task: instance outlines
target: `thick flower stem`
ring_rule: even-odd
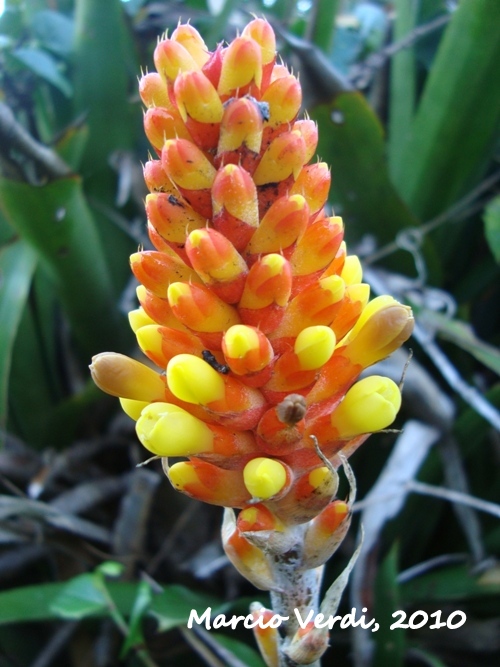
[[[268,557],[276,586],[270,593],[272,609],[274,613],[289,619],[280,626],[280,632],[282,639],[279,655],[279,667],[301,667],[302,664],[291,659],[286,652],[300,627],[299,621],[304,623],[312,610],[312,620],[319,611],[320,601],[319,597],[323,571],[323,566],[313,569],[305,569],[301,568],[304,535],[306,524],[301,525],[287,528],[287,533],[294,539],[285,540],[290,546],[281,553],[268,554]],[[320,667],[320,659],[308,664],[314,667]]]

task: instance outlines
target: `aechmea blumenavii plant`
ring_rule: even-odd
[[[140,81],[146,133],[158,156],[145,164],[144,174],[149,193],[146,199],[149,237],[155,249],[137,252],[131,256],[131,269],[140,283],[137,292],[140,307],[129,314],[141,350],[158,369],[110,351],[95,356],[91,367],[94,380],[102,390],[119,397],[124,411],[136,421],[137,434],[144,447],[162,459],[164,471],[175,488],[193,498],[225,507],[222,536],[225,553],[240,573],[260,589],[270,591],[273,611],[256,604],[250,610],[256,620],[274,613],[290,617],[281,628],[256,628],[254,633],[267,666],[318,664],[328,644],[328,629],[315,627],[312,621],[302,629],[293,612],[334,615],[348,572],[319,600],[322,568],[348,532],[355,482],[346,459],[373,432],[390,426],[402,402],[397,384],[379,375],[357,380],[364,369],[389,355],[409,337],[413,324],[411,310],[387,295],[370,300],[358,258],[346,254],[342,219],[326,212],[331,173],[325,163],[312,161],[317,145],[317,127],[310,119],[297,120],[302,101],[300,84],[284,65],[276,63],[274,32],[265,20],[255,19],[228,45],[211,52],[191,25],[181,25],[158,43],[154,56],[157,72],[143,75]],[[338,467],[343,464],[352,488],[348,501],[336,499]],[[168,457],[187,459],[169,466]]]

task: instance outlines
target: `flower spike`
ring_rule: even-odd
[[[328,165],[315,159],[319,128],[310,118],[299,118],[302,96],[300,81],[276,57],[275,31],[265,19],[254,18],[234,40],[210,50],[194,26],[180,23],[169,37],[161,37],[154,52],[155,71],[141,76],[138,90],[145,106],[144,127],[153,153],[144,166],[148,234],[154,249],[135,252],[130,259],[140,305],[128,314],[139,348],[157,368],[109,351],[95,356],[90,367],[95,383],[104,391],[119,398],[123,411],[136,422],[136,433],[144,448],[161,458],[163,469],[174,488],[192,498],[225,508],[222,536],[224,550],[238,571],[259,589],[270,591],[273,611],[255,602],[249,617],[266,666],[318,664],[328,644],[328,630],[308,621],[300,626],[294,610],[302,616],[334,613],[359,550],[320,603],[322,565],[336,550],[349,529],[356,482],[346,460],[373,432],[385,429],[394,421],[402,401],[399,387],[383,376],[359,378],[362,371],[390,354],[407,340],[414,324],[411,309],[387,295],[371,299],[359,258],[347,252],[342,218],[327,211],[331,176]],[[351,489],[347,502],[338,497],[338,467],[342,464]],[[170,466],[169,457],[183,458]]]

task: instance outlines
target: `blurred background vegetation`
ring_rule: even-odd
[[[142,165],[148,154],[136,81],[141,67],[152,69],[152,53],[159,35],[188,18],[211,48],[240,31],[253,13],[267,16],[277,33],[281,55],[300,77],[304,90],[304,107],[319,124],[319,156],[332,166],[331,206],[344,217],[350,252],[361,255],[373,293],[388,292],[414,306],[417,324],[397,433],[376,435],[351,460],[360,485],[357,513],[367,531],[364,552],[340,611],[368,606],[382,627],[378,633],[335,630],[323,665],[393,667],[408,665],[491,667],[500,664],[500,481],[499,403],[500,341],[500,2],[496,0],[93,0],[6,0],[0,31],[0,667],[188,665],[262,666],[249,632],[205,632],[185,629],[189,609],[211,607],[244,614],[252,597],[266,601],[232,570],[222,553],[218,535],[221,512],[174,494],[156,466],[134,468],[143,459],[129,419],[118,413],[118,402],[101,395],[90,381],[87,367],[92,354],[106,350],[135,353],[125,314],[135,303],[127,256],[146,241]],[[352,553],[356,529],[325,572],[330,582]],[[408,351],[383,364],[384,372],[399,380]],[[409,629],[389,631],[394,611],[406,611]],[[429,624],[449,619],[449,626],[433,632]]]

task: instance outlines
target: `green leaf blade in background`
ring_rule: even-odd
[[[413,47],[407,47],[392,57],[390,69],[389,119],[388,136],[388,160],[391,177],[394,183],[398,183],[398,173],[401,168],[401,160],[403,156],[403,148],[407,135],[408,129],[413,119],[416,101],[416,74],[415,51]],[[411,0],[396,0],[395,6],[396,12],[394,27],[394,40],[398,41],[407,36],[415,27],[417,5]]]
[[[5,428],[7,416],[9,380],[13,348],[17,332],[28,296],[32,278],[37,264],[37,254],[25,241],[17,241],[9,245],[3,246],[0,250],[0,390],[0,427]]]
[[[462,0],[445,32],[431,70],[402,154],[398,162],[400,167],[394,175],[398,189],[414,213],[423,220],[427,220],[443,211],[473,187],[486,168],[498,136],[500,117],[500,4],[495,0]]]
[[[339,4],[338,0],[320,0],[314,4],[311,16],[311,20],[307,28],[308,38],[319,48],[326,53],[330,53],[332,49],[335,29],[335,19]]]
[[[107,265],[92,215],[83,196],[81,182],[77,177],[57,180],[43,187],[34,188],[26,184],[0,179],[0,204],[7,219],[20,235],[36,249],[56,284],[61,302],[84,354],[88,356],[107,349],[123,349],[127,328],[124,324],[125,318],[119,315]]]
[[[404,227],[417,225],[417,220],[401,199],[389,180],[385,158],[384,132],[379,120],[364,97],[359,92],[344,92],[336,96],[330,105],[322,105],[311,111],[311,117],[319,123],[318,155],[331,166],[332,172],[331,202],[340,205],[339,214],[349,218],[350,225],[345,231],[359,237],[361,231],[375,233],[380,243],[389,242]]]
[[[43,49],[32,47],[25,47],[16,49],[12,53],[13,57],[40,77],[60,90],[68,99],[72,94],[72,87],[68,79],[63,75],[57,62],[54,57]]]
[[[87,144],[84,161],[85,172],[94,173],[108,167],[109,156],[117,149],[127,149],[131,147],[132,130],[129,97],[129,83],[127,67],[134,49],[126,30],[123,7],[120,0],[108,0],[104,5],[101,0],[76,0],[74,56],[75,115],[85,114],[93,140]]]
[[[483,217],[484,221],[486,238],[488,242],[491,251],[497,263],[500,263],[500,194],[488,203],[485,209]]]

